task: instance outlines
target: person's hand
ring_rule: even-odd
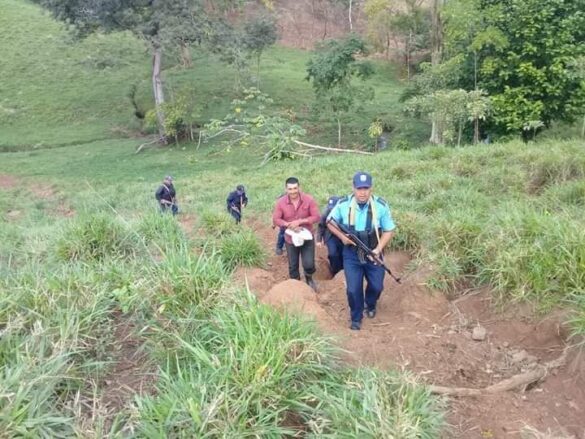
[[[381,254],[382,256],[382,250],[378,247],[377,247],[373,249],[372,252],[375,256],[376,257],[368,256],[370,260],[376,264],[379,264],[382,259]]]
[[[344,245],[354,245],[355,247],[355,243],[350,239],[346,236],[344,234],[341,240]]]
[[[323,247],[323,245],[324,245],[322,241],[317,241],[317,247]]]
[[[296,231],[297,231],[300,226],[300,220],[294,220],[289,223],[288,224],[288,228],[290,228]]]

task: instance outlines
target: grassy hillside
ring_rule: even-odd
[[[128,95],[136,87],[136,101],[143,112],[153,107],[150,73],[150,56],[145,45],[126,34],[94,35],[85,40],[75,42],[63,27],[34,5],[16,0],[4,0],[1,5],[0,26],[4,52],[0,72],[3,79],[0,89],[0,146],[3,150],[71,144],[123,137],[136,131],[141,126]],[[308,129],[310,139],[316,143],[336,144],[337,126],[332,120],[313,114],[311,110],[314,98],[310,85],[305,79],[309,52],[275,47],[263,56],[260,79],[261,90],[273,97],[275,109],[286,110]],[[239,96],[235,89],[236,70],[203,53],[193,50],[193,68],[185,69],[179,66],[176,54],[167,53],[164,58],[163,75],[168,100],[183,93],[193,97],[201,123],[225,116],[231,100]],[[403,85],[395,79],[395,70],[385,62],[375,62],[376,73],[368,82],[376,91],[376,99],[344,123],[344,145],[364,145],[372,142],[367,135],[367,127],[377,116],[389,120],[396,128],[395,136],[417,144],[427,136],[425,124],[403,117],[398,98]],[[245,85],[257,84],[253,75]]]
[[[523,300],[543,312],[559,305],[570,310],[573,332],[585,335],[585,161],[582,142],[549,140],[534,144],[512,143],[463,148],[429,147],[407,151],[388,151],[372,156],[337,155],[259,166],[262,154],[251,146],[227,151],[215,145],[151,148],[137,155],[133,152],[142,139],[121,138],[115,127],[137,128],[127,91],[136,84],[139,106],[150,108],[149,56],[129,35],[99,36],[71,45],[64,31],[33,6],[12,0],[0,3],[0,43],[5,55],[1,68],[0,146],[25,150],[0,153],[0,365],[0,430],[9,436],[60,437],[224,437],[304,435],[311,437],[379,437],[436,438],[444,428],[442,404],[408,374],[348,369],[339,363],[329,341],[308,323],[295,316],[281,317],[229,283],[235,265],[261,265],[266,250],[250,230],[228,231],[223,214],[225,196],[238,182],[247,185],[251,213],[268,225],[270,211],[286,177],[295,174],[322,205],[329,195],[350,192],[351,175],[359,168],[374,173],[376,191],[390,202],[400,230],[392,246],[408,251],[433,269],[430,286],[455,294],[463,286],[489,285],[503,305]],[[307,53],[275,48],[265,56],[261,83],[280,109],[293,109],[315,143],[333,143],[334,127],[320,122],[309,113],[312,92],[303,78]],[[187,71],[168,64],[165,73],[169,95],[189,88],[201,103],[201,119],[222,116],[235,94],[231,86],[234,72],[202,54],[194,54],[194,67]],[[385,113],[399,121],[397,98],[401,87],[388,67],[380,63],[372,81],[379,98],[350,122],[348,143],[366,143],[365,129],[374,116]],[[145,391],[116,406],[108,400],[115,375],[123,374],[124,356],[132,346],[146,376]],[[152,194],[163,175],[174,174],[183,213],[191,219],[185,231],[173,219],[158,215]],[[405,123],[401,133],[422,134],[421,125]]]

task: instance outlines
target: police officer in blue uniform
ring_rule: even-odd
[[[353,178],[353,193],[339,200],[327,219],[332,219],[346,226],[354,233],[376,253],[382,257],[385,246],[389,243],[393,236],[395,228],[388,203],[380,197],[373,195],[373,180],[371,175],[365,172],[357,172]],[[343,260],[347,289],[348,302],[350,310],[352,330],[360,330],[365,306],[366,314],[369,318],[374,318],[376,314],[376,305],[382,291],[385,273],[384,268],[371,260],[355,246],[351,240],[332,224],[328,224],[329,230],[341,240],[344,245],[343,252]],[[367,282],[365,294],[363,285],[364,277]]]
[[[329,267],[332,278],[340,271],[343,269],[343,256],[342,254],[344,245],[339,238],[329,231],[326,222],[329,215],[341,197],[337,196],[331,196],[328,200],[327,204],[323,212],[318,228],[317,238],[316,241],[319,244],[324,242],[327,247],[328,253]]]

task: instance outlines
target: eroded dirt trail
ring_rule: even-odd
[[[559,313],[536,321],[519,307],[502,313],[494,310],[489,290],[467,291],[451,302],[443,294],[432,291],[425,285],[430,273],[423,267],[408,273],[409,256],[404,253],[391,253],[387,259],[394,273],[406,273],[400,286],[387,276],[375,319],[364,319],[361,332],[348,330],[348,310],[343,272],[329,280],[325,247],[318,247],[317,253],[319,293],[315,294],[302,282],[288,279],[286,256],[270,255],[266,269],[241,269],[235,274],[238,281],[247,283],[263,302],[282,308],[297,310],[316,319],[322,331],[335,336],[339,344],[347,352],[342,359],[350,364],[411,370],[429,384],[454,387],[482,388],[529,370],[536,365],[559,357],[566,345],[567,329],[561,323],[567,318]],[[451,430],[445,434],[446,438],[507,438],[536,437],[520,433],[528,426],[543,432],[556,433],[556,437],[585,439],[585,385],[584,360],[573,357],[566,366],[552,371],[544,380],[527,388],[476,397],[450,398],[448,402]],[[255,222],[252,227],[272,253],[277,231]]]

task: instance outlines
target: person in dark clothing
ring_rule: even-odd
[[[285,246],[285,235],[286,227],[278,227],[278,232],[276,245],[275,250],[275,254],[279,256],[283,255]],[[281,198],[287,194],[285,193],[281,193],[277,198],[277,200]],[[272,229],[276,228],[277,227],[274,223],[272,227]]]
[[[159,205],[162,212],[170,212],[175,216],[178,212],[178,208],[175,189],[173,185],[173,178],[170,176],[166,176],[163,181],[162,185],[157,189],[155,193],[155,197]]]
[[[326,224],[327,218],[341,197],[335,196],[328,197],[329,198],[320,220],[317,233],[317,243],[319,244],[324,243],[327,247],[328,253],[329,267],[332,277],[334,276],[343,269],[343,248],[344,246],[340,239],[336,236],[328,229]]]
[[[241,222],[242,214],[243,207],[247,206],[248,200],[246,195],[244,185],[238,185],[235,191],[229,193],[226,201],[227,205],[227,209],[230,214],[235,220],[237,225]]]

